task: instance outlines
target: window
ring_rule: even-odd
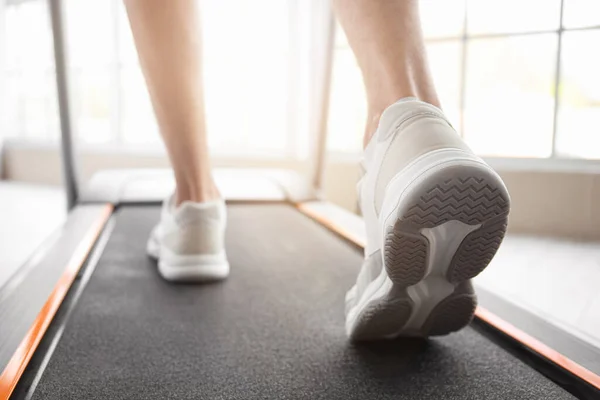
[[[52,46],[46,2],[30,1],[19,4],[7,4],[4,14],[4,22],[5,34],[0,36],[4,41],[0,49],[4,49],[3,66],[5,95],[2,100],[3,125],[0,130],[4,136],[21,136],[29,139],[44,140],[58,135],[58,110],[52,63]]]
[[[218,154],[230,155],[245,154],[266,156],[296,154],[293,138],[288,135],[288,99],[292,82],[290,78],[289,2],[274,0],[247,2],[243,0],[200,0],[202,13],[205,89],[210,146]],[[122,0],[65,0],[68,61],[74,128],[80,143],[92,145],[119,145],[139,147],[162,147],[156,122],[140,68],[127,17]],[[36,140],[56,141],[59,137],[51,29],[47,0],[10,0],[4,5],[6,26],[4,76],[6,84],[3,129],[7,135]]]
[[[541,158],[558,157],[600,159],[600,84],[596,74],[600,67],[600,53],[591,50],[600,47],[600,1],[594,0],[421,0],[421,15],[432,74],[446,114],[475,151],[485,156]],[[310,85],[311,49],[300,41],[314,30],[309,21],[314,18],[306,0],[200,0],[202,7],[207,117],[211,147],[216,154],[292,157],[305,156],[309,147],[311,97],[305,86]],[[66,0],[68,43],[74,122],[79,141],[87,144],[161,148],[158,129],[138,62],[122,0]],[[59,138],[57,103],[47,2],[43,0],[4,0],[4,49],[3,76],[2,135],[49,141]],[[335,152],[359,154],[367,108],[360,72],[341,29],[337,29],[329,124],[329,149]]]
[[[444,109],[453,124],[477,153],[486,156],[538,158],[561,157],[600,159],[600,81],[597,76],[600,69],[600,53],[592,50],[600,47],[600,2],[594,0],[421,0],[421,17],[432,74]],[[330,121],[330,149],[339,152],[359,152],[363,132],[365,111],[364,92],[359,71],[344,37],[337,39]]]
[[[562,39],[561,66],[561,77],[559,87],[559,103],[557,121],[556,149],[559,155],[569,157],[579,157],[600,159],[600,51],[590,50],[600,48],[600,30],[565,32]],[[596,11],[600,14],[600,6]]]
[[[554,80],[557,39],[555,34],[483,38],[473,38],[466,43],[466,66],[462,133],[475,152],[482,154],[496,156],[547,157],[552,154],[552,141],[554,98],[553,86]]]

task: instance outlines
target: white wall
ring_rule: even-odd
[[[600,174],[591,172],[522,171],[500,169],[500,174],[508,186],[512,203],[510,218],[509,231],[513,233],[522,233],[590,240],[600,240],[600,194]],[[6,157],[6,174],[9,179],[33,183],[60,185],[62,177],[59,151],[54,147],[42,148],[29,145],[16,145],[11,143],[7,146]],[[170,166],[165,156],[157,153],[138,154],[134,155],[126,152],[112,152],[84,151],[80,157],[83,179],[89,179],[96,171],[109,168],[153,168]],[[359,174],[357,163],[351,160],[330,159],[327,163],[325,177],[325,195],[327,199],[351,211],[356,212],[356,191],[355,187]],[[307,163],[298,161],[258,159],[248,160],[218,158],[212,163],[217,167],[241,167],[280,168],[290,169],[305,174],[308,168]]]

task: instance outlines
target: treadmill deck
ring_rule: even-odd
[[[225,282],[197,285],[176,285],[165,282],[158,275],[155,262],[145,255],[146,240],[159,215],[159,206],[123,206],[117,211],[115,228],[89,282],[68,320],[61,338],[34,392],[33,399],[96,399],[169,398],[242,399],[257,398],[288,399],[466,399],[572,399],[570,394],[469,327],[458,333],[430,340],[409,339],[357,345],[349,344],[344,335],[344,292],[353,284],[362,259],[361,252],[290,206],[281,204],[230,205],[227,245],[232,274]]]

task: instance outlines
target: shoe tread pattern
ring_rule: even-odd
[[[409,318],[411,314],[412,308],[411,302],[408,298],[390,299],[386,298],[369,305],[361,313],[351,337],[352,340],[360,341],[380,339],[386,336],[395,334],[402,328]]]
[[[502,218],[497,222],[483,227],[467,235],[456,252],[451,262],[446,275],[448,280],[453,283],[460,282],[475,277],[487,267],[495,255],[501,244],[507,228],[507,218]]]
[[[432,311],[429,316],[429,320],[424,324],[427,336],[439,336],[448,334],[459,330],[465,327],[472,321],[477,304],[475,295],[451,295],[438,304]]]
[[[407,287],[418,283],[424,276],[426,272],[428,247],[428,242],[426,238],[421,235],[411,235],[405,232],[390,230],[386,236],[384,251],[386,269],[389,277],[395,284],[401,287]]]
[[[456,220],[466,224],[473,225],[482,223],[498,215],[508,212],[509,202],[507,197],[500,188],[488,182],[486,178],[480,178],[472,176],[449,178],[429,189],[422,195],[417,203],[412,206],[402,219],[424,228],[430,228],[452,220]]]

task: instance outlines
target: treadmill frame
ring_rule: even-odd
[[[114,224],[112,214],[120,205],[105,204],[99,205],[79,205],[69,217],[81,215],[82,210],[96,209],[94,218],[89,218],[83,229],[86,233],[66,247],[62,240],[67,234],[69,229],[63,228],[56,233],[58,239],[40,248],[32,257],[27,267],[19,271],[0,292],[0,301],[12,294],[12,303],[0,302],[0,312],[7,308],[20,307],[23,312],[13,314],[13,321],[5,321],[21,330],[22,338],[16,347],[13,340],[14,352],[8,363],[0,366],[4,370],[0,376],[0,400],[9,399],[13,393],[18,398],[25,398],[33,392],[59,340],[70,313],[91,276]],[[502,299],[496,299],[495,303],[489,302],[477,309],[473,328],[563,388],[579,398],[598,398],[600,394],[600,376],[536,338],[531,334],[516,327],[497,314],[498,305],[507,305]],[[330,203],[316,201],[295,203],[287,201],[266,201],[270,203],[285,203],[297,208],[297,210],[358,248],[363,248],[364,240],[360,217]],[[55,277],[52,291],[24,291],[48,265],[56,264],[58,254],[65,260],[65,253],[68,261],[54,269]],[[528,320],[540,319],[523,309],[515,308],[511,311]],[[581,344],[572,336],[570,345],[581,353]],[[35,317],[23,322],[21,315],[31,315],[33,309]],[[258,201],[245,201],[235,200],[229,203],[245,203],[254,204]],[[159,205],[157,201],[147,201],[140,204]],[[568,333],[562,331],[563,337],[569,339]],[[583,351],[595,351],[586,347]]]
[[[81,267],[85,264],[101,233],[105,230],[114,207],[110,204],[77,206],[69,215],[65,223],[52,234],[34,253],[30,258],[0,289],[0,313],[3,317],[0,341],[0,399],[8,399],[11,395],[55,317],[73,283],[80,279]]]
[[[69,84],[67,70],[62,0],[49,0],[52,25],[61,129],[63,168],[68,207],[72,211],[64,227],[55,234],[54,241],[44,244],[30,259],[27,266],[19,270],[0,291],[0,311],[21,305],[24,315],[35,310],[34,321],[2,321],[16,326],[17,339],[21,337],[8,363],[0,366],[0,400],[8,399],[18,385],[34,385],[60,337],[62,327],[91,274],[112,227],[110,215],[118,205],[129,201],[147,203],[147,198],[131,199],[121,198],[128,179],[107,197],[104,189],[95,195],[81,195],[69,103]],[[600,376],[566,357],[483,307],[478,307],[475,324],[483,334],[490,335],[515,355],[575,395],[587,398],[600,395]],[[321,192],[326,153],[327,121],[330,92],[335,25],[330,12],[327,42],[327,52],[322,69],[322,87],[318,102],[320,107],[313,158],[311,189],[296,198],[282,188],[283,198],[270,198],[265,201],[286,201],[296,206],[298,210],[355,245],[362,248],[365,240],[357,229],[346,226],[351,214],[328,203],[309,201],[318,197]],[[26,292],[21,290],[29,283],[48,265],[57,261],[57,254],[68,255],[68,263],[59,265],[55,283],[50,291]],[[66,240],[69,223],[84,228],[85,233],[77,240]],[[81,210],[96,207],[97,217],[84,221],[81,217]],[[34,379],[24,383],[21,379],[26,370],[35,370]],[[0,351],[15,345],[7,342],[0,342]],[[249,197],[253,202],[265,200],[254,194]],[[82,199],[95,205],[76,205]],[[243,197],[231,200],[237,202],[244,201]],[[12,294],[12,302],[4,301]],[[152,198],[150,203],[157,203],[157,198]]]

